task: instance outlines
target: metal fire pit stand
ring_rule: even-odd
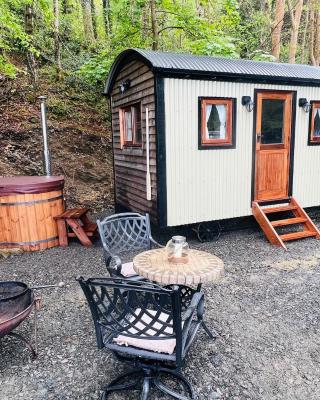
[[[7,333],[6,336],[10,336],[23,342],[29,350],[31,352],[32,360],[36,359],[38,354],[38,339],[37,335],[38,331],[37,326],[37,314],[41,307],[41,296],[34,296],[33,300],[29,307],[31,312],[34,308],[34,346],[25,338],[19,333],[13,332],[12,331]],[[64,282],[60,282],[59,284],[47,285],[36,286],[29,288],[33,290],[51,288],[57,287],[61,288],[65,286]]]
[[[33,360],[37,358],[37,312],[38,312],[40,308],[41,298],[39,297],[35,297],[32,304],[31,303],[31,308],[35,307],[34,308],[34,346],[25,338],[21,334],[14,332],[10,332],[5,336],[9,336],[19,340],[23,342],[29,350],[31,353],[32,360]]]

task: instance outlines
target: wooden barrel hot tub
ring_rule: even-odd
[[[20,248],[26,251],[34,251],[53,247],[59,245],[56,221],[52,218],[60,214],[64,211],[63,189],[65,179],[61,176],[17,176],[15,177],[0,177],[0,248]]]

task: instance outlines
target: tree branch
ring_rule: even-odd
[[[162,13],[174,15],[181,17],[182,16],[181,14],[170,11],[164,10],[156,10],[156,13]]]
[[[183,29],[181,30],[185,29],[181,26],[167,26],[163,28],[158,31],[158,35],[159,34],[164,31],[168,29]]]

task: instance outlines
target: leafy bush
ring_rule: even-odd
[[[0,74],[2,74],[11,78],[15,78],[16,77],[16,73],[18,70],[14,65],[7,60],[4,56],[0,55]]]
[[[47,110],[53,114],[57,116],[66,116],[69,114],[70,110],[66,103],[63,101],[57,98],[51,97],[49,97],[47,101]]]
[[[102,50],[99,54],[94,56],[88,61],[83,64],[78,71],[79,75],[83,77],[88,83],[95,85],[99,84],[105,81],[108,73],[114,60],[114,56],[107,50]]]
[[[212,56],[233,58],[239,58],[239,52],[235,44],[236,40],[234,38],[226,36],[214,36],[210,41],[206,40],[200,41],[196,43],[193,47],[193,51],[197,53]]]
[[[264,50],[255,50],[251,55],[251,59],[256,60],[254,61],[258,61],[275,62],[276,61],[275,57],[272,55],[263,51]]]

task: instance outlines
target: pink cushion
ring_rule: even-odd
[[[151,351],[159,353],[173,354],[174,350],[176,346],[176,338],[167,338],[162,334],[157,336],[155,331],[162,327],[162,324],[158,322],[154,322],[148,330],[147,333],[152,336],[163,337],[163,339],[158,340],[146,339],[136,337],[135,338],[122,335],[118,335],[117,337],[113,339],[118,345],[132,346]],[[145,324],[140,321],[144,321],[147,325],[152,319],[148,314],[144,313],[139,318],[134,327],[128,328],[128,333],[135,334],[141,329],[145,328]],[[166,313],[161,312],[159,316],[158,320],[163,321],[167,321],[170,316]],[[165,333],[170,334],[174,333],[172,327],[165,327]],[[140,315],[141,309],[139,308],[134,311],[134,315]],[[157,313],[153,310],[147,310],[149,314],[154,315]],[[134,320],[134,316],[130,317],[130,322]],[[135,329],[135,327],[139,329]]]
[[[130,262],[122,264],[121,273],[124,277],[130,277],[138,274],[133,270],[133,262]]]

